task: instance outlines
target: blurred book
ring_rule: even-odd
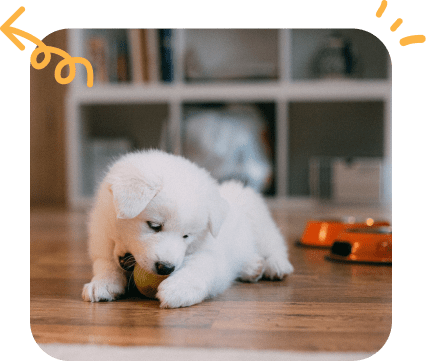
[[[94,69],[94,83],[133,82],[137,84],[154,83],[161,81],[169,82],[173,81],[172,36],[172,29],[106,29],[96,29],[95,34],[89,37],[86,42],[86,57],[91,63]]]
[[[93,36],[88,39],[86,49],[86,56],[88,60],[91,64],[93,68],[94,74],[94,83],[105,83],[109,82],[109,72],[108,70],[110,66],[109,51],[108,42],[106,38],[101,36]]]
[[[146,56],[148,64],[147,68],[148,70],[148,82],[153,83],[159,82],[160,78],[160,63],[159,40],[159,35],[157,29],[146,29],[146,45],[147,52]]]
[[[160,77],[159,54],[159,42],[158,31],[155,29],[129,29],[128,34],[130,45],[130,52],[132,81],[138,84],[147,83],[155,83],[159,81]]]
[[[123,82],[130,81],[129,55],[127,41],[123,39],[124,40],[119,40],[115,42],[114,50],[116,50],[116,54],[114,54],[115,61],[116,67],[116,82]]]
[[[172,40],[172,29],[159,29],[160,56],[161,60],[161,80],[165,82],[173,82],[173,63]]]
[[[145,65],[146,59],[146,49],[144,39],[144,29],[129,29],[128,34],[130,46],[131,71],[132,75],[132,81],[136,83],[144,83],[146,75]]]

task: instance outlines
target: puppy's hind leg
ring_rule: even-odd
[[[287,275],[292,273],[294,269],[288,258],[287,246],[284,238],[281,234],[270,213],[265,202],[261,196],[249,188],[246,188],[245,207],[244,207],[253,226],[258,253],[264,260],[264,268],[263,277],[268,279],[277,280],[281,280]]]
[[[282,280],[287,275],[291,274],[294,270],[294,269],[289,260],[288,255],[287,246],[285,240],[269,214],[270,220],[267,228],[263,230],[262,234],[258,238],[258,247],[261,254],[264,258],[264,278],[274,280]]]
[[[258,255],[255,255],[254,257],[243,266],[243,268],[238,277],[238,280],[245,282],[255,283],[256,282],[260,279],[262,278],[264,271],[264,259]]]
[[[271,219],[271,225],[259,239],[259,248],[261,253],[264,258],[264,278],[274,280],[282,280],[287,275],[291,274],[294,269],[290,262],[288,257],[287,246],[284,238],[280,233],[278,229]]]
[[[265,270],[263,275],[265,279],[276,280],[281,280],[285,278],[289,274],[293,273],[294,269],[290,262],[286,256],[277,257],[275,254],[265,259]]]

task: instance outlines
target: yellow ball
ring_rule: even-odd
[[[146,271],[137,264],[135,266],[133,275],[136,286],[140,293],[149,298],[155,298],[159,284],[169,276],[156,275]]]

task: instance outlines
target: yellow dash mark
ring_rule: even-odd
[[[403,23],[403,20],[400,18],[398,18],[390,28],[391,31],[393,32],[397,30],[399,26]]]
[[[382,16],[387,6],[387,1],[385,0],[383,0],[379,8],[376,13],[376,15],[379,19]]]
[[[409,45],[415,43],[421,43],[425,42],[426,38],[424,35],[414,35],[406,37],[405,37],[400,40],[401,47],[402,46],[404,46]]]

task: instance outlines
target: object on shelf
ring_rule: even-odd
[[[392,228],[389,226],[382,226],[384,227],[364,228],[355,228],[347,229],[339,234],[333,243],[328,256],[327,259],[336,261],[369,263],[386,264],[392,264]]]
[[[338,79],[352,77],[360,77],[360,62],[353,49],[353,46],[350,40],[346,39],[338,32],[332,32],[327,40],[327,44],[315,55],[313,66],[314,76],[323,79]]]
[[[197,56],[196,51],[193,49],[189,49],[185,52],[184,65],[185,77],[187,81],[199,79],[203,79],[203,71],[202,66],[200,62],[200,60]]]
[[[222,109],[194,111],[187,116],[184,125],[183,152],[184,156],[210,171],[213,177],[220,181],[232,179],[239,180],[260,192],[265,191],[271,186],[273,178],[273,163],[271,157],[270,144],[266,144],[268,138],[264,136],[266,131],[266,122],[258,109],[253,106],[235,106],[226,107]]]
[[[339,238],[341,233],[350,229],[369,229],[391,225],[386,221],[376,221],[371,218],[367,219],[363,222],[356,221],[354,217],[349,217],[345,220],[312,220],[307,222],[304,232],[301,238],[297,243],[297,245],[319,247],[331,247],[334,241]]]
[[[379,203],[381,199],[381,177],[382,159],[362,157],[358,158],[324,157],[312,157],[309,162],[309,178],[310,194],[314,197],[320,200],[331,200],[337,203]]]
[[[192,82],[199,81],[267,80],[278,78],[278,31],[273,29],[194,29],[187,30],[186,37],[187,42],[184,59],[185,79]]]
[[[382,159],[374,158],[357,158],[353,159],[349,158],[349,162],[347,159],[335,159],[333,163],[332,186],[332,200],[338,203],[379,203],[381,199],[381,187]]]
[[[127,32],[123,30],[99,29],[94,29],[91,36],[88,37],[86,44],[86,56],[93,66],[94,72],[94,83],[105,83],[130,81],[130,75],[128,43],[128,36]]]

